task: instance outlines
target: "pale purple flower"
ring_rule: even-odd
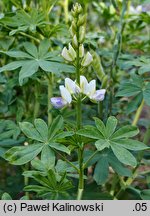
[[[94,94],[90,96],[90,99],[98,102],[99,101],[105,100],[104,99],[106,91],[105,89],[101,89],[101,90],[94,91],[96,92]]]
[[[59,109],[60,108],[64,107],[67,103],[62,97],[53,97],[49,100],[51,100],[51,103],[54,107]]]

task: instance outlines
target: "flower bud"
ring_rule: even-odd
[[[70,26],[69,31],[72,37],[75,35],[76,31],[74,30],[72,24],[71,27]]]
[[[87,53],[83,59],[81,63],[82,66],[85,67],[89,66],[93,60],[93,59],[92,55],[88,52]]]
[[[79,56],[81,59],[84,55],[84,48],[83,44],[80,44],[79,49]]]
[[[83,10],[80,4],[79,3],[75,3],[77,4],[73,5],[73,10],[72,15],[75,17],[79,15],[81,13],[82,13]]]
[[[85,27],[84,26],[80,26],[79,33],[79,42],[82,43],[83,43],[85,36]]]
[[[62,52],[61,56],[62,55],[64,59],[71,62],[75,60],[76,56],[76,53],[74,49],[71,45],[69,42],[69,49],[68,51],[66,47],[63,48]]]
[[[75,48],[79,47],[78,46],[77,36],[75,34],[73,37],[72,43]]]
[[[61,54],[64,59],[68,61],[72,62],[73,60],[70,54],[69,53],[69,52],[66,47],[64,47]]]
[[[74,61],[75,57],[76,59],[76,53],[74,49],[69,42],[69,53]]]
[[[77,24],[78,27],[79,25],[79,27],[85,24],[86,20],[86,15],[81,16],[80,14]]]

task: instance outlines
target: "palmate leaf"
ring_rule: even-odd
[[[39,27],[43,27],[43,26],[48,23],[45,20],[45,14],[42,12],[37,11],[39,10],[33,9],[28,13],[23,10],[17,10],[14,16],[8,17],[8,16],[1,19],[1,23],[10,27],[14,29],[11,32],[10,30],[10,35],[13,35],[21,31],[27,31],[36,32],[36,28]]]
[[[5,156],[4,156],[6,160],[8,160],[11,164],[16,165],[22,165],[30,161],[36,157],[41,151],[43,147],[43,144],[39,143],[40,144],[33,144],[28,146],[24,146],[14,147],[9,150],[5,153]]]
[[[111,166],[116,173],[121,176],[128,176],[128,177],[132,175],[131,171],[122,164],[115,156],[112,151],[107,149],[108,150],[106,150],[99,152],[97,163],[96,162],[94,173],[94,178],[97,184],[100,185],[104,184],[107,181],[109,173],[109,166]]]
[[[92,126],[86,126],[85,128],[78,131],[77,134],[94,139],[95,140],[95,145],[98,151],[100,152],[107,149],[111,149],[118,160],[122,163],[127,164],[125,165],[135,166],[136,164],[136,160],[134,157],[128,150],[131,150],[136,151],[149,149],[145,144],[136,140],[132,140],[131,138],[135,136],[139,133],[139,130],[134,126],[127,125],[120,128],[116,130],[117,124],[117,120],[115,117],[111,116],[112,117],[109,117],[106,123],[106,127],[104,124],[100,119],[96,118],[94,118],[96,127]]]
[[[16,147],[10,149],[5,155],[6,159],[11,163],[17,165],[25,164],[26,163],[34,159],[37,155],[41,153],[41,161],[44,165],[44,169],[48,170],[55,166],[55,152],[57,151],[61,151],[65,153],[70,154],[70,150],[64,145],[60,143],[59,142],[60,139],[69,136],[74,135],[72,134],[74,133],[65,131],[64,133],[61,129],[61,133],[60,130],[63,126],[63,118],[59,115],[52,123],[49,129],[47,125],[44,120],[40,119],[35,119],[33,124],[29,122],[25,122],[19,123],[20,128],[25,135],[29,138],[39,143],[26,146]]]
[[[148,104],[146,105],[150,105],[150,84],[149,82],[145,82],[144,80],[141,76],[134,74],[135,75],[131,75],[131,77],[130,81],[124,81],[120,86],[118,93],[115,95],[118,97],[129,97],[133,96],[132,100],[128,106],[128,110],[132,111],[132,110],[134,111],[142,101],[143,98],[146,103]],[[130,106],[132,106],[131,108],[130,110]]]
[[[123,69],[129,69],[133,67],[137,68],[139,74],[143,74],[149,72],[150,72],[150,61],[148,56],[141,56],[137,58],[137,56],[127,55],[122,55],[117,63],[118,63],[119,66]]]
[[[50,45],[49,41],[45,39],[46,40],[41,41],[38,48],[33,44],[29,42],[25,42],[24,45],[25,52],[23,51],[11,50],[7,52],[1,51],[0,52],[12,57],[19,59],[18,61],[15,61],[8,64],[0,68],[0,72],[7,71],[11,71],[17,69],[21,67],[21,69],[19,73],[19,81],[20,85],[22,85],[25,78],[29,78],[30,77],[34,74],[40,69],[46,72],[54,73],[58,74],[62,72],[68,72],[66,73],[72,72],[70,73],[75,72],[75,68],[73,66],[65,64],[63,58],[60,57],[56,51],[50,52],[48,51],[50,46]]]

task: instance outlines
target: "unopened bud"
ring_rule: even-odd
[[[78,46],[77,36],[75,34],[73,37],[72,43],[75,48],[79,47]]]
[[[73,11],[72,15],[75,17],[79,15],[81,13],[82,13],[83,10],[80,4],[79,3],[75,3],[77,4],[73,5]]]
[[[71,24],[71,28],[70,26],[69,31],[72,37],[73,37],[76,32],[74,30]]]
[[[76,57],[76,53],[74,49],[69,42],[69,52],[73,59],[77,58]]]
[[[79,56],[81,59],[84,55],[84,47],[82,43],[79,47]]]
[[[83,59],[81,63],[82,66],[85,67],[89,66],[93,60],[93,58],[91,54],[89,53],[91,52],[87,52],[87,53]]]
[[[82,43],[83,43],[85,36],[85,27],[83,26],[81,26],[79,30],[79,42]]]
[[[69,49],[68,51],[66,47],[63,48],[62,52],[61,56],[62,55],[64,59],[71,62],[75,60],[76,56],[76,52],[75,51],[71,45],[70,43],[69,45]]]
[[[86,15],[81,16],[80,14],[77,24],[78,27],[79,25],[79,27],[85,24],[86,20]]]

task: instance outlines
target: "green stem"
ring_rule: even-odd
[[[83,156],[84,148],[81,143],[79,144],[82,146],[79,146],[78,153],[79,170],[79,177],[78,190],[77,199],[79,200],[83,199],[82,198],[84,187],[84,177],[83,160]],[[78,46],[76,52],[76,79],[79,86],[80,86],[80,65],[79,48],[79,26],[77,29],[77,36]],[[82,115],[81,100],[81,96],[79,95],[77,99],[76,112],[77,128],[78,131],[81,127],[82,123]]]
[[[50,74],[47,74],[48,86],[48,102],[47,100],[48,104],[48,126],[51,124],[52,120],[52,116],[51,109],[52,111],[52,106],[50,102],[50,99],[53,95],[53,90],[52,86],[53,80],[52,73],[48,73]]]
[[[29,178],[25,176],[24,179],[24,185],[27,186],[28,186],[29,182]],[[24,170],[27,171],[29,170],[29,163],[27,163],[26,165],[25,163]],[[25,196],[28,197],[29,200],[29,192],[25,192]]]
[[[65,157],[60,153],[56,150],[53,150],[64,160],[72,167],[78,172],[79,172],[79,170],[73,163],[66,159],[66,157]]]
[[[134,119],[132,123],[133,126],[136,126],[140,117],[144,104],[144,100],[143,99],[139,107],[136,112]]]
[[[38,117],[40,107],[39,98],[39,87],[40,87],[38,83],[36,83],[35,86],[35,99],[34,112],[34,119]]]
[[[68,10],[68,0],[64,0],[64,4],[63,2],[64,9],[65,19],[66,24],[68,24],[69,15]]]
[[[78,150],[79,165],[79,180],[78,189],[77,200],[81,200],[82,198],[84,187],[84,175],[83,160],[83,155],[84,149],[83,148]]]

